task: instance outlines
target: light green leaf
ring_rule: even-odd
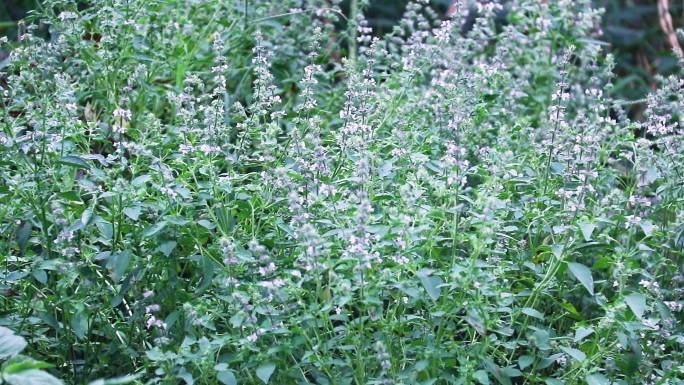
[[[143,233],[143,238],[148,238],[153,236],[157,234],[167,226],[168,222],[166,221],[161,221],[147,228]]]
[[[574,348],[566,347],[560,347],[563,351],[574,359],[580,362],[584,361],[586,358],[586,354],[580,350]]]
[[[107,379],[100,379],[90,382],[89,385],[121,385],[130,383],[136,381],[140,377],[140,373],[135,375],[128,375],[120,377],[113,378]]]
[[[5,359],[15,356],[25,349],[27,345],[25,339],[20,336],[15,335],[13,331],[7,328],[0,326],[0,359],[4,360]]]
[[[579,327],[575,332],[574,340],[575,342],[579,342],[583,340],[585,338],[595,332],[592,328],[587,328]]]
[[[135,207],[128,207],[123,209],[123,213],[128,217],[136,222],[139,218],[141,213],[141,207],[137,206],[133,206]]]
[[[473,373],[473,378],[475,378],[480,384],[485,385],[490,385],[490,381],[486,371],[482,370],[477,371]]]
[[[646,236],[651,236],[654,231],[656,230],[656,226],[649,220],[642,220],[638,223]]]
[[[238,383],[236,378],[232,371],[228,370],[224,370],[226,371],[221,371],[217,373],[217,378],[222,384],[227,385],[237,385]]]
[[[642,318],[646,308],[646,299],[642,294],[638,293],[632,293],[625,297],[625,301],[632,311],[637,318]]]
[[[534,357],[528,355],[524,355],[518,358],[518,365],[521,370],[523,370],[531,365],[534,361]]]
[[[59,163],[69,166],[77,168],[87,169],[91,167],[90,166],[86,161],[79,157],[77,156],[69,155],[62,157],[59,161]]]
[[[527,315],[538,319],[542,320],[544,319],[544,315],[540,312],[532,308],[527,307],[522,309],[522,312]]]
[[[439,286],[444,282],[438,277],[430,276],[430,270],[426,269],[421,269],[417,274],[428,294],[434,301],[438,300],[441,294],[441,290]]]
[[[595,230],[597,226],[595,224],[591,223],[579,223],[579,226],[583,235],[584,239],[588,242],[591,240],[593,231]]]
[[[563,385],[565,384],[564,381],[558,379],[552,378],[546,378],[545,380],[545,384],[548,385]]]
[[[3,377],[6,382],[11,385],[63,385],[63,382],[50,374],[44,371],[37,369],[30,369],[11,374],[3,373]]]
[[[259,366],[256,370],[256,374],[259,379],[266,385],[269,381],[270,377],[271,377],[275,370],[276,366],[273,362],[269,362]]]
[[[568,265],[570,271],[580,282],[587,290],[591,295],[594,295],[594,282],[592,274],[590,269],[584,265],[579,263],[574,262],[570,262]]]
[[[608,385],[611,383],[610,382],[604,375],[597,373],[586,376],[586,381],[588,385]]]

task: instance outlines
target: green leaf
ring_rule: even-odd
[[[442,278],[430,276],[431,271],[427,269],[421,269],[417,274],[428,294],[434,301],[438,300],[441,294],[441,290],[439,286],[444,282],[440,279]]]
[[[133,179],[131,183],[133,186],[138,187],[139,187],[143,185],[152,178],[151,177],[151,176],[147,174],[144,174]]]
[[[59,163],[69,166],[77,168],[85,169],[89,169],[91,167],[90,166],[86,161],[81,158],[77,156],[71,155],[70,155],[62,157],[59,161]]]
[[[575,342],[579,342],[583,340],[585,338],[595,332],[592,328],[587,328],[579,327],[575,332],[574,340]]]
[[[546,378],[545,380],[545,384],[548,385],[563,385],[565,384],[564,381],[558,379],[552,378]]]
[[[224,370],[226,371],[221,371],[217,373],[217,378],[222,384],[227,385],[237,385],[238,383],[236,378],[232,371],[228,370]]]
[[[611,383],[610,382],[604,375],[597,373],[586,376],[586,381],[588,385],[608,385]]]
[[[574,262],[570,262],[568,265],[570,271],[580,282],[587,290],[591,295],[594,295],[594,282],[591,271],[588,267],[582,264]]]
[[[540,312],[532,308],[527,307],[522,309],[522,312],[527,315],[538,319],[542,320],[544,319],[544,315]]]
[[[107,266],[111,273],[112,277],[115,281],[119,281],[126,271],[130,263],[132,257],[132,253],[130,250],[126,250],[111,255],[108,261]]]
[[[6,374],[11,374],[16,373],[30,369],[40,369],[49,368],[53,366],[43,361],[34,360],[30,358],[19,358],[19,360],[14,360],[11,362],[7,363],[2,372]]]
[[[25,339],[20,336],[15,335],[13,331],[7,328],[0,326],[0,361],[15,356],[25,349],[27,345]]]
[[[625,297],[625,301],[634,314],[638,318],[642,318],[646,308],[646,299],[642,294],[638,293],[632,293]]]
[[[574,348],[566,347],[560,347],[563,351],[574,359],[580,362],[583,362],[586,358],[586,354],[580,350]]]
[[[528,355],[524,355],[518,358],[518,365],[521,370],[523,370],[531,365],[534,361],[534,357]]]
[[[121,385],[130,383],[135,381],[142,375],[137,374],[135,375],[128,375],[120,377],[113,378],[107,379],[100,379],[90,382],[89,385]]]
[[[276,366],[273,362],[269,362],[259,366],[256,370],[256,374],[259,379],[266,385],[269,381],[270,377],[271,377],[275,370]]]
[[[143,233],[143,238],[148,238],[153,236],[157,234],[167,226],[168,222],[166,221],[161,221],[147,228]]]
[[[30,369],[11,374],[3,373],[3,377],[6,382],[11,385],[63,385],[63,382],[50,374],[44,371],[37,369]]]
[[[477,380],[480,384],[485,385],[490,385],[490,381],[486,371],[482,370],[477,370],[477,371],[473,373],[473,378]]]
[[[579,223],[580,228],[584,238],[587,243],[591,240],[593,231],[595,230],[597,226],[595,224],[591,223]]]
[[[141,213],[141,207],[137,206],[133,206],[135,207],[128,207],[123,209],[123,213],[128,217],[136,222],[139,218]]]
[[[168,257],[173,251],[176,247],[178,242],[174,241],[165,241],[167,242],[163,242],[160,246],[159,249],[164,255]]]
[[[651,234],[655,231],[656,227],[650,220],[640,220],[639,224],[644,233],[647,237],[653,235]]]
[[[85,339],[88,328],[88,316],[84,310],[80,309],[71,319],[71,326],[77,338],[82,340]]]
[[[32,225],[30,221],[25,221],[20,228],[16,231],[16,241],[19,247],[19,255],[22,256],[25,254],[27,244],[31,234],[32,229]]]

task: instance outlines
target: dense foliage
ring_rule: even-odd
[[[39,20],[27,24],[0,75],[0,302],[0,382],[11,384],[263,384],[684,384],[683,276],[684,221],[682,79],[666,78],[649,97],[643,121],[633,121],[612,93],[615,63],[598,34],[601,15],[588,0],[477,2],[468,15],[464,5],[446,22],[423,0],[410,3],[400,23],[383,38],[374,37],[363,16],[363,0],[353,21],[342,15],[338,1],[148,0],[89,0],[87,8],[67,0],[46,0]],[[37,32],[39,23],[49,26],[49,36]]]

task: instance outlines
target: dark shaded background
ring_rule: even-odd
[[[659,74],[667,75],[677,71],[678,65],[666,36],[660,27],[657,0],[594,0],[595,5],[606,9],[603,26],[604,38],[610,45],[610,49],[616,57],[618,65],[616,69],[619,76],[615,90],[621,97],[630,100],[641,100],[651,88],[655,87],[654,75]],[[367,13],[368,19],[378,32],[389,31],[402,14],[408,0],[371,0],[371,6]],[[0,0],[0,36],[6,35],[14,39],[16,21],[26,16],[27,12],[35,7],[38,0]],[[684,25],[684,0],[669,0],[670,11],[675,29]],[[443,15],[447,10],[450,0],[432,0],[433,5]],[[632,113],[638,115],[640,108],[636,108]]]

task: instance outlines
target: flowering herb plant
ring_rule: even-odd
[[[683,275],[684,217],[683,81],[673,75],[650,95],[643,120],[632,120],[612,92],[614,59],[605,53],[598,26],[601,13],[589,0],[457,2],[449,20],[441,20],[425,0],[410,2],[400,23],[387,35],[376,36],[363,17],[364,1],[352,1],[352,12],[345,17],[337,0],[88,0],[44,0],[40,11],[20,27],[18,42],[2,41],[12,52],[0,71],[0,325],[1,381],[11,384],[266,384],[531,384],[684,384]]]

